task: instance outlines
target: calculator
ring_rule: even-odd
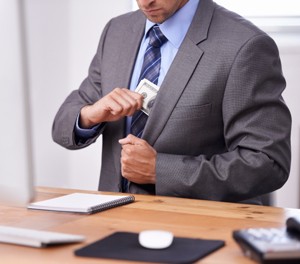
[[[237,230],[233,231],[233,237],[243,251],[244,255],[259,263],[266,264],[300,264],[300,217],[291,217],[286,220],[286,226],[281,228],[253,228]]]

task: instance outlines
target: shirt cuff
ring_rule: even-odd
[[[79,113],[76,120],[75,128],[74,131],[77,138],[86,140],[93,137],[97,134],[102,123],[96,125],[92,127],[87,129],[83,128],[80,127],[79,122]]]

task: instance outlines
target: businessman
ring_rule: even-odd
[[[79,88],[69,95],[58,111],[53,124],[52,134],[54,141],[68,149],[78,149],[90,146],[102,133],[103,139],[102,164],[98,190],[162,195],[235,202],[262,204],[262,196],[282,187],[288,178],[291,158],[290,143],[291,115],[282,97],[285,84],[277,47],[270,37],[245,19],[227,10],[210,0],[137,0],[139,10],[115,18],[108,22],[102,34],[96,54],[91,63],[88,75]],[[160,86],[149,116],[140,111],[144,100],[142,95],[134,91],[143,77]]]

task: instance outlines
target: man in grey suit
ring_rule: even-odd
[[[275,43],[269,36],[241,17],[221,7],[210,0],[137,0],[140,10],[123,15],[113,19],[107,24],[102,34],[96,54],[90,66],[88,77],[84,80],[79,89],[72,92],[61,106],[54,120],[52,133],[54,141],[68,149],[80,149],[92,144],[102,133],[103,137],[102,163],[99,190],[107,191],[139,193],[213,200],[262,204],[262,196],[279,188],[287,181],[290,168],[290,139],[291,117],[281,95],[285,87],[278,50]],[[160,88],[145,127],[141,138],[131,135],[129,128],[132,115],[141,108],[144,97],[133,91],[137,84],[143,56],[148,39],[147,30],[156,23],[168,40],[161,48],[161,66],[158,84]],[[127,189],[121,189],[124,179],[128,182]]]

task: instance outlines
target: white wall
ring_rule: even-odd
[[[25,0],[29,63],[29,76],[31,92],[31,101],[34,145],[35,171],[37,185],[42,185],[96,190],[98,186],[99,175],[101,162],[101,141],[86,149],[78,151],[70,151],[64,149],[53,142],[51,136],[51,128],[54,117],[60,105],[71,90],[77,89],[82,81],[86,76],[90,62],[96,50],[102,29],[108,20],[112,17],[131,10],[131,0],[112,0],[108,1],[90,0]]]
[[[87,149],[76,151],[66,150],[55,144],[51,138],[51,125],[57,109],[70,91],[77,88],[87,73],[88,67],[96,49],[102,28],[111,17],[129,11],[131,7],[131,0],[112,0],[108,1],[94,0],[24,0],[26,9],[26,20],[29,52],[29,62],[31,97],[31,104],[33,115],[33,128],[35,167],[38,185],[43,185],[97,190],[101,160],[101,140]],[[300,118],[298,114],[300,106],[298,102],[299,95],[300,51],[299,31],[289,34],[273,34],[281,53],[284,73],[287,79],[287,89],[284,94],[286,100],[291,110],[293,118],[292,144],[293,157],[291,175],[289,181],[280,191],[276,192],[275,198],[277,206],[292,207],[299,207],[299,154],[300,148],[299,138]]]
[[[299,178],[300,174],[300,168],[299,164],[300,158],[300,106],[299,102],[300,94],[299,86],[300,80],[300,29],[293,32],[284,32],[271,34],[277,43],[279,47],[282,63],[283,72],[287,82],[287,86],[283,95],[292,115],[292,132],[291,136],[292,152],[292,160],[290,176],[288,182],[281,189],[276,192],[275,199],[275,204],[282,207],[286,207],[299,208],[300,204],[300,182]]]

